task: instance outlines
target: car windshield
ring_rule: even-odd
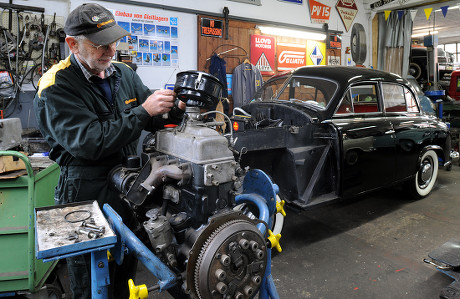
[[[322,78],[296,77],[291,77],[288,83],[286,84],[287,77],[282,77],[265,84],[261,90],[260,89],[254,98],[259,101],[270,101],[277,100],[294,102],[312,106],[316,109],[323,110],[327,106],[337,89],[338,85],[334,82]]]

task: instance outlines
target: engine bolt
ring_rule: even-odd
[[[259,284],[261,283],[261,277],[259,276],[254,276],[252,279],[253,282],[258,285]]]
[[[226,272],[225,271],[221,269],[218,269],[215,271],[215,275],[217,279],[221,281],[225,280],[226,276]]]
[[[259,246],[259,244],[255,241],[251,241],[250,240],[249,245],[253,251],[257,250]]]
[[[244,295],[240,292],[236,292],[235,297],[233,298],[238,299],[243,299],[244,297]]]
[[[245,239],[241,239],[239,242],[239,245],[244,249],[248,249],[249,247],[249,241]]]
[[[255,251],[255,253],[258,260],[259,258],[259,260],[263,258],[264,256],[264,252],[261,250],[259,249]]]
[[[223,295],[227,293],[228,289],[227,285],[225,283],[221,282],[219,282],[216,287],[219,293]]]
[[[220,259],[220,260],[222,264],[222,265],[227,266],[229,266],[231,262],[231,258],[228,255],[224,254],[223,254]]]
[[[245,286],[244,291],[244,292],[247,296],[251,296],[252,295],[254,290],[253,289],[252,287],[248,285],[249,286]]]

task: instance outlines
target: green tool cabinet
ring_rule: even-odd
[[[35,258],[35,247],[34,208],[39,207],[54,205],[54,189],[57,184],[59,175],[59,166],[55,163],[50,163],[47,167],[35,171],[28,157],[18,152],[12,151],[0,151],[0,156],[12,156],[23,160],[26,166],[27,174],[11,179],[0,179],[0,298],[3,293],[19,291],[25,291],[34,292],[41,288],[57,262],[44,263]]]

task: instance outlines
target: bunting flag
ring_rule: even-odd
[[[410,10],[411,18],[411,19],[413,22],[415,18],[418,10]]]
[[[424,10],[427,21],[430,18],[433,8],[426,8]],[[447,15],[448,10],[449,6],[447,5],[440,7],[440,8],[444,17],[444,19]],[[401,20],[404,15],[405,11],[406,10],[397,10],[398,21],[399,20]],[[416,8],[415,10],[409,10],[411,16],[412,22],[415,19],[417,12]],[[387,21],[391,13],[391,10],[386,10],[384,11],[385,15],[385,21]]]
[[[446,17],[448,9],[449,6],[443,6],[441,7],[440,7],[442,11],[444,17]]]
[[[384,11],[385,15],[385,22],[387,20],[391,12],[390,10],[386,10]]]
[[[427,8],[425,9],[424,10],[426,16],[426,19],[429,20],[431,13],[433,8]]]

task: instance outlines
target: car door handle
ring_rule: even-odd
[[[384,134],[388,135],[389,134],[394,134],[395,132],[395,130],[389,130],[384,133]]]

